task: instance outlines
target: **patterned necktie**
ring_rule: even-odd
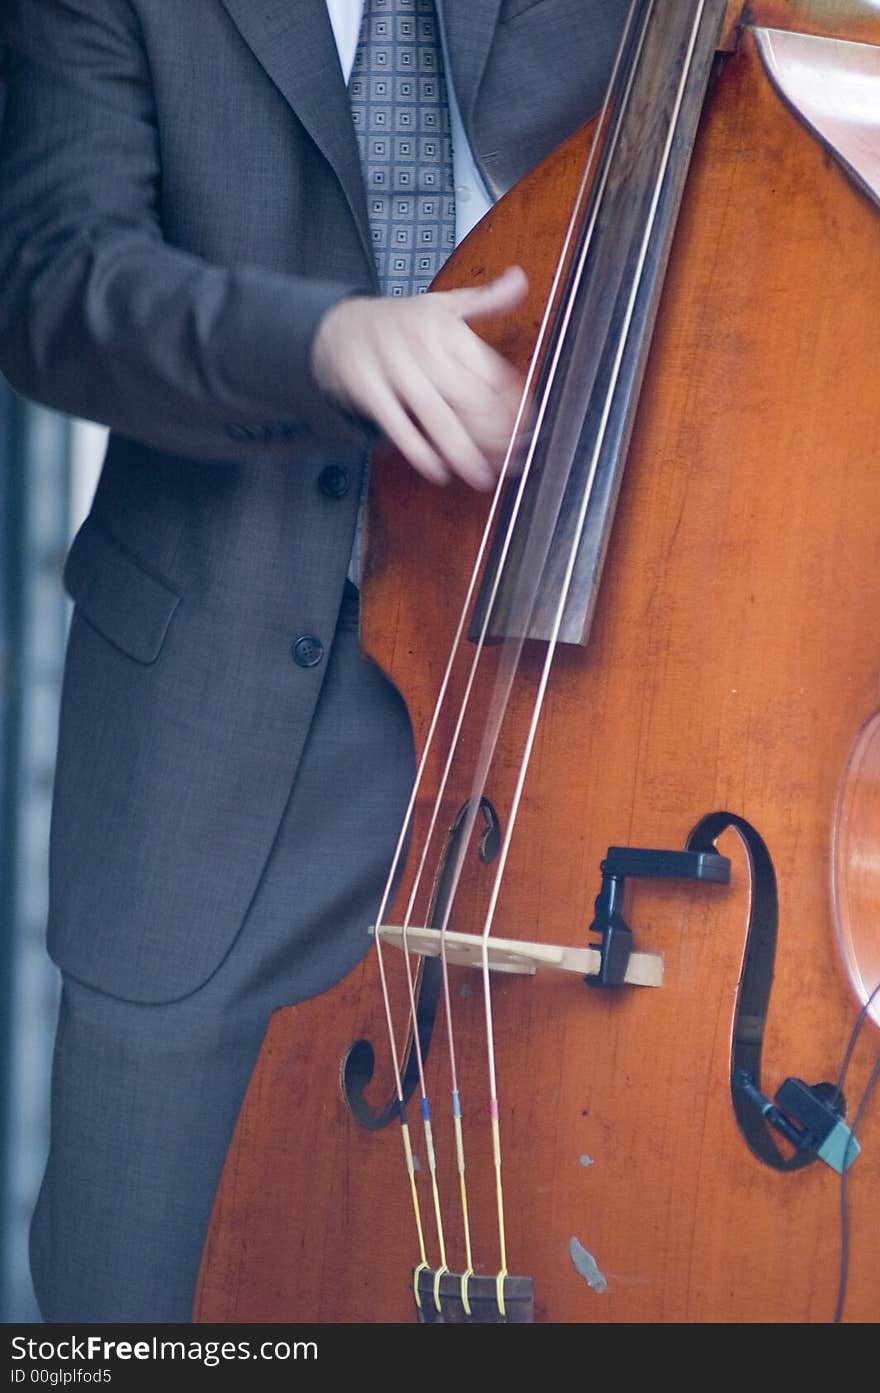
[[[442,52],[434,0],[365,0],[360,38],[349,85],[352,114],[360,150],[376,264],[383,295],[406,295],[424,292],[455,245],[455,211],[450,126]]]
[[[450,123],[442,52],[434,0],[365,0],[360,36],[349,85],[352,116],[359,145],[376,266],[383,296],[406,296],[425,291],[455,245],[455,210]],[[361,546],[367,481],[365,476],[348,578],[356,586],[360,584]]]

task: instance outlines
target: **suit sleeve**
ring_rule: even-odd
[[[219,459],[242,454],[242,441],[260,440],[259,456],[290,456],[291,441],[318,437],[356,445],[367,440],[367,427],[329,404],[314,382],[310,367],[312,337],[327,308],[357,287],[268,272],[255,266],[221,267],[165,243],[158,213],[161,173],[156,122],[147,58],[135,16],[125,0],[9,0],[1,22],[8,91],[0,145],[0,370],[19,393],[57,410],[104,424],[122,435],[174,453]],[[255,431],[240,422],[264,422]]]

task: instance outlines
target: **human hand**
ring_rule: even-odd
[[[515,310],[527,293],[527,279],[520,267],[511,267],[486,286],[396,298],[349,297],[336,303],[323,318],[315,336],[312,358],[314,376],[320,387],[341,406],[371,419],[421,475],[436,483],[447,483],[454,475],[481,491],[493,488],[510,440],[520,403],[523,383],[516,370],[469,327],[469,322]]]

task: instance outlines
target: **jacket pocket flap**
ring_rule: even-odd
[[[181,599],[177,594],[149,573],[114,541],[91,515],[78,531],[68,554],[63,573],[64,587],[86,620],[108,640],[138,662],[149,664],[158,658],[171,618]]]

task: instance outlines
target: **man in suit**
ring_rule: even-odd
[[[203,0],[11,0],[3,24],[9,51],[9,101],[0,146],[0,369],[22,394],[111,428],[95,502],[68,555],[64,582],[75,603],[65,669],[51,838],[48,947],[64,979],[53,1076],[51,1151],[32,1229],[32,1266],[40,1308],[46,1321],[188,1321],[202,1238],[235,1116],[272,1010],[330,987],[362,957],[413,777],[410,729],[400,697],[357,648],[357,592],[348,581],[362,475],[376,432],[387,434],[423,475],[490,488],[516,409],[518,384],[510,368],[479,339],[469,322],[516,306],[524,286],[515,268],[481,291],[381,298],[340,39],[346,8],[339,0]],[[442,15],[454,108],[484,190],[494,199],[599,108],[627,0],[443,0]]]

